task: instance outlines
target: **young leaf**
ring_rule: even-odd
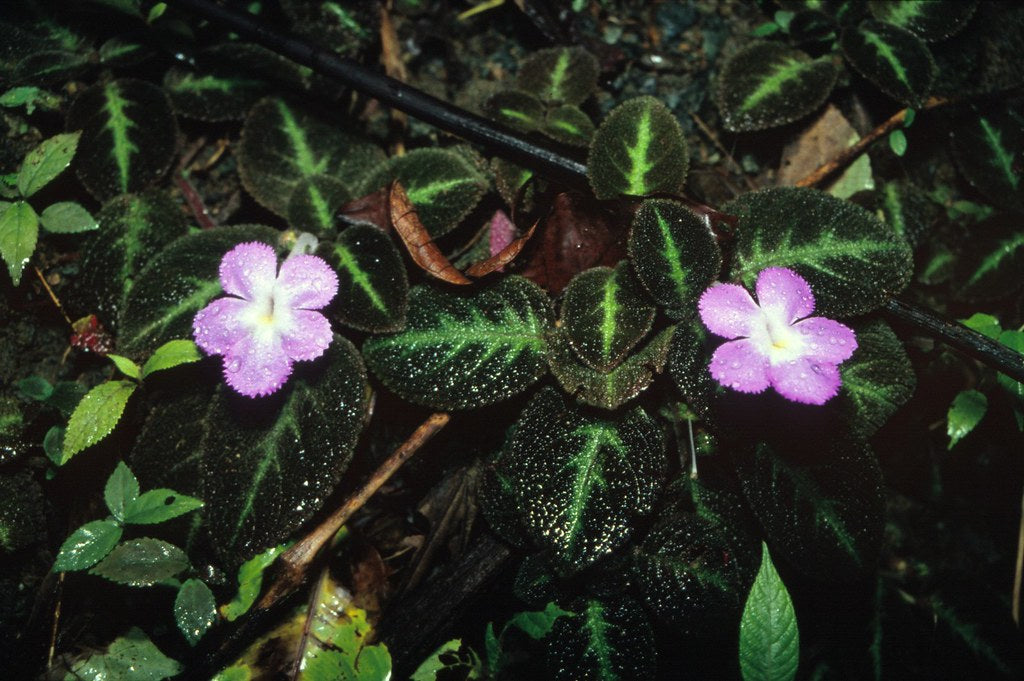
[[[96,386],[87,393],[71,415],[64,440],[62,465],[78,453],[102,440],[114,429],[121,417],[129,399],[139,385],[133,381],[113,380]]]
[[[137,499],[140,491],[138,480],[123,461],[120,461],[106,483],[104,491],[104,499],[108,509],[116,520],[122,523],[125,521],[125,509]]]
[[[900,340],[884,321],[873,320],[855,326],[858,347],[851,358],[839,366],[842,383],[840,403],[847,412],[851,430],[865,437],[872,435],[879,428],[913,395],[916,385],[916,380],[910,360]]]
[[[830,94],[838,76],[838,70],[827,55],[813,60],[805,53],[777,42],[755,42],[731,57],[724,65],[714,85],[715,102],[724,119],[725,127],[736,132],[761,130],[782,125],[798,120],[818,108]]]
[[[651,625],[642,607],[635,601],[626,596],[604,600],[588,599],[573,603],[571,609],[577,616],[558,618],[551,634],[544,639],[547,646],[547,655],[554,679],[561,681],[584,679],[591,681],[620,681],[626,679],[654,679],[655,660],[654,637]]]
[[[982,393],[976,390],[965,390],[958,393],[954,399],[948,411],[947,420],[947,434],[950,439],[947,449],[952,449],[956,444],[970,433],[980,422],[986,413],[988,405],[987,397]]]
[[[887,23],[866,20],[859,27],[844,29],[840,41],[844,54],[857,71],[887,94],[907,106],[920,107],[929,93],[936,69],[934,58],[926,45],[910,32]]]
[[[1024,354],[1024,332],[1015,330],[1005,330],[999,335],[998,340],[1000,343],[1019,353]],[[1012,395],[1020,399],[1024,400],[1024,383],[1015,380],[1005,375],[1000,373],[997,378],[1000,385]]]
[[[955,34],[964,28],[976,10],[978,3],[974,0],[871,0],[867,4],[871,12],[879,21],[894,25],[912,32],[929,42],[942,40]]]
[[[489,180],[475,164],[464,154],[452,149],[424,148],[414,150],[402,156],[393,157],[375,168],[360,186],[359,195],[368,194],[397,180],[405,190],[430,236],[437,238],[455,229],[463,218],[476,206],[489,186]]]
[[[970,318],[958,320],[965,326],[980,333],[993,340],[998,340],[1002,330],[1001,324],[997,318],[989,314],[983,313],[974,313]]]
[[[902,290],[909,280],[912,267],[911,252],[905,241],[897,236],[891,228],[860,207],[812,189],[794,188],[775,188],[746,194],[726,204],[721,210],[739,216],[737,253],[732,276],[752,289],[758,273],[767,267],[786,267],[795,270],[809,282],[816,301],[815,314],[833,317],[851,316],[871,311]]]
[[[553,322],[553,312],[547,295],[536,285],[519,277],[509,277],[490,287],[459,295],[428,286],[415,287],[411,290],[407,324],[404,330],[394,335],[372,337],[364,343],[363,353],[368,365],[387,387],[412,402],[441,409],[468,409],[501,401],[528,388],[546,371],[544,335]]]
[[[126,357],[112,353],[108,353],[107,358],[111,360],[118,369],[122,373],[130,378],[137,380],[141,379],[141,369],[138,364]]]
[[[52,571],[58,572],[82,570],[91,567],[110,553],[122,536],[123,529],[118,523],[110,519],[89,522],[75,530],[61,546]]]
[[[147,491],[129,502],[124,509],[122,521],[126,524],[156,524],[179,516],[202,507],[202,500],[179,493],[173,490],[160,488]]]
[[[494,119],[511,127],[524,132],[534,132],[542,126],[545,114],[545,104],[528,92],[510,90],[498,92],[490,96],[484,104],[484,110]]]
[[[596,88],[600,69],[596,58],[581,47],[555,47],[536,51],[520,64],[516,82],[519,89],[525,92],[534,93],[545,102],[578,105],[588,98]]]
[[[595,133],[595,127],[589,116],[576,106],[566,104],[547,111],[541,131],[545,135],[559,142],[579,147],[587,147]]]
[[[355,187],[368,170],[383,160],[383,152],[376,146],[358,136],[346,132],[334,122],[328,122],[293,102],[271,97],[259,101],[248,113],[237,152],[240,176],[246,189],[261,204],[282,217],[287,217],[289,198],[302,180],[318,175],[327,175],[349,187]]]
[[[631,520],[650,513],[663,480],[666,465],[664,436],[659,426],[638,407],[617,418],[600,418],[567,405],[555,390],[546,387],[534,397],[521,415],[507,449],[498,464],[500,474],[508,476],[525,525],[535,544],[551,550],[555,561],[566,571],[575,572],[591,564],[624,543],[632,533]]]
[[[142,367],[140,379],[145,379],[154,372],[168,369],[188,363],[196,362],[203,358],[194,341],[185,339],[177,339],[169,341],[158,347]]]
[[[149,586],[174,577],[189,567],[188,557],[180,548],[161,540],[150,538],[141,538],[127,541],[117,546],[98,564],[90,570],[90,574],[94,574],[118,583],[136,587]]]
[[[20,283],[22,271],[35,249],[38,236],[38,217],[31,205],[24,201],[0,202],[0,253],[7,266],[11,279],[16,286]]]
[[[400,330],[405,324],[409,298],[409,285],[405,267],[399,252],[391,238],[380,229],[371,225],[358,224],[345,229],[331,247],[327,257],[338,273],[339,283],[338,293],[330,310],[339,321],[358,330],[380,333]]]
[[[68,110],[66,125],[70,129],[82,129],[75,166],[78,179],[97,199],[104,200],[120,194],[141,190],[162,176],[170,166],[177,149],[177,125],[167,96],[162,89],[148,82],[130,79],[120,79],[95,85],[79,95]]]
[[[799,662],[799,633],[796,618],[791,599],[771,560],[766,543],[762,543],[762,563],[746,602],[740,624],[740,637],[739,660],[744,681],[792,681],[796,675]]]
[[[199,579],[191,578],[184,582],[179,589],[174,604],[174,614],[178,628],[191,646],[195,646],[216,620],[217,615],[215,599],[209,587]]]
[[[255,601],[262,587],[263,572],[270,566],[277,557],[287,549],[290,545],[279,545],[268,549],[247,560],[239,567],[237,579],[239,587],[237,594],[231,601],[220,608],[220,614],[228,621],[233,621],[246,613]]]
[[[99,225],[96,219],[82,206],[75,202],[56,202],[45,208],[40,216],[40,222],[45,229],[53,233],[62,233],[66,234],[87,232],[98,229]]]
[[[567,616],[572,617],[574,613],[564,610],[553,602],[549,602],[542,611],[534,611],[518,612],[508,621],[503,630],[514,627],[522,631],[533,640],[540,640],[548,635],[559,618]]]
[[[1024,116],[1007,108],[971,116],[953,130],[954,157],[962,173],[974,187],[993,203],[1011,211],[1024,213]]]
[[[644,291],[639,285],[628,261],[623,261],[615,268],[593,268],[580,273],[569,284],[564,293],[561,311],[562,323],[572,348],[586,364],[600,371],[607,371],[619,364],[650,330],[654,319],[655,307],[649,303]]]
[[[591,187],[597,199],[613,199],[622,195],[643,196],[661,192],[672,193],[678,192],[685,182],[689,161],[689,150],[678,122],[670,110],[654,97],[644,96],[629,100],[614,108],[603,121],[593,137],[587,161],[587,172]]]
[[[164,655],[140,629],[133,627],[126,635],[117,639],[110,644],[107,652],[94,654],[87,659],[74,664],[66,678],[84,681],[160,681],[179,675],[183,668],[178,662]]]
[[[693,316],[697,299],[716,277],[721,268],[722,256],[711,231],[693,212],[678,202],[664,199],[651,199],[643,202],[636,213],[631,226],[628,245],[637,275],[657,303],[666,307],[669,314],[676,319]]]
[[[30,197],[47,184],[68,167],[74,156],[82,133],[77,131],[56,135],[46,140],[27,154],[18,174],[17,184],[21,197]]]

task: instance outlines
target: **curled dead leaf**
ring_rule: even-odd
[[[434,277],[446,282],[459,285],[466,285],[473,283],[451,264],[434,242],[420,220],[413,205],[401,184],[396,181],[391,185],[389,203],[391,222],[415,263]]]

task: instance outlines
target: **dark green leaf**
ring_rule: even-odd
[[[858,346],[852,357],[839,366],[842,383],[840,403],[847,414],[850,426],[853,431],[864,437],[870,436],[888,420],[914,393],[916,381],[912,366],[903,345],[887,324],[879,319],[853,325]]]
[[[101,64],[111,67],[130,67],[141,63],[152,56],[153,52],[145,46],[127,37],[116,36],[102,43],[97,52]]]
[[[184,582],[178,591],[174,605],[174,612],[177,626],[191,646],[195,646],[216,620],[216,603],[212,592],[204,582],[198,579],[193,578]]]
[[[43,492],[39,484],[30,474],[22,472],[11,474],[0,474],[0,554],[18,551],[44,539],[47,532]],[[6,463],[3,452],[4,446],[0,443],[0,462]]]
[[[300,181],[295,187],[288,202],[287,217],[289,224],[293,229],[318,234],[334,234],[335,213],[342,205],[353,198],[350,188],[343,183],[327,175],[314,175]]]
[[[614,269],[606,267],[593,268],[582,272],[571,280],[564,293],[561,311],[561,322],[573,349],[586,364],[598,370],[607,371],[620,363],[651,329],[655,311],[637,280],[628,261],[623,261]]]
[[[639,97],[627,101],[613,109],[603,121],[593,137],[587,162],[588,177],[595,196],[600,199],[612,199],[622,195],[641,196],[662,192],[677,193],[684,184],[689,163],[689,151],[678,122],[675,117],[665,105],[653,97]]]
[[[125,511],[128,506],[137,499],[140,491],[138,480],[123,461],[120,461],[106,483],[104,491],[104,499],[108,509],[116,520],[123,523],[125,518]]]
[[[895,25],[912,32],[929,42],[942,40],[955,34],[965,27],[977,8],[976,0],[872,0],[867,3],[872,14],[880,21]]]
[[[45,229],[54,233],[78,233],[96,230],[99,226],[97,220],[82,206],[75,202],[56,202],[44,209],[40,217],[40,222]]]
[[[1004,0],[979,3],[976,15],[955,40],[944,41],[930,45],[938,66],[938,73],[933,90],[936,95],[960,98],[1000,91],[1024,84],[1024,61],[1018,57],[1024,50],[1024,6],[1016,2]]]
[[[185,364],[199,361],[202,357],[194,341],[183,339],[169,341],[158,347],[142,367],[140,376],[143,380],[155,372],[176,367]]]
[[[180,548],[161,540],[150,538],[140,538],[124,542],[116,547],[98,564],[89,572],[121,584],[138,587],[147,586],[172,578],[189,567],[188,557]]]
[[[183,669],[179,663],[163,654],[140,629],[132,627],[126,635],[113,641],[106,653],[92,655],[86,660],[75,664],[64,678],[64,681],[161,681],[178,675]]]
[[[730,130],[738,132],[761,130],[782,125],[798,120],[818,108],[830,94],[839,72],[828,55],[814,60],[803,52],[775,42],[757,42],[741,50],[725,63],[714,86],[715,102],[724,119],[725,126]]]
[[[281,7],[293,23],[292,30],[306,36],[318,45],[349,56],[371,43],[379,33],[380,14],[374,5],[356,0],[282,0]]]
[[[579,147],[587,147],[595,133],[595,127],[589,116],[576,106],[567,104],[548,110],[541,132],[547,136],[559,142]]]
[[[187,221],[176,203],[165,192],[154,190],[142,194],[120,196],[106,203],[96,217],[102,229],[85,243],[77,292],[86,308],[98,314],[105,324],[114,324],[123,308],[124,297],[143,268],[160,250],[188,231]]]
[[[105,200],[120,194],[139,191],[160,178],[169,167],[176,154],[177,146],[177,126],[167,96],[161,88],[142,80],[120,79],[93,86],[78,96],[68,111],[66,125],[69,130],[83,130],[75,162],[76,174],[84,186],[98,199]]]
[[[980,300],[1004,298],[1019,289],[1024,280],[1020,275],[1024,268],[1024,232],[1019,229],[1019,217],[997,216],[979,224],[975,229],[976,238],[970,240],[958,255],[955,274],[956,287],[955,292],[957,297],[967,300]]]
[[[86,388],[81,384],[75,381],[58,381],[55,385],[52,393],[46,400],[47,405],[58,409],[64,416],[69,417],[71,413],[87,392]]]
[[[972,115],[953,130],[954,156],[962,173],[980,192],[994,204],[1015,212],[1024,212],[1024,115],[1006,108],[988,113]]]
[[[846,317],[871,311],[902,290],[909,280],[912,267],[911,253],[907,244],[888,226],[860,207],[812,189],[776,188],[746,194],[726,204],[721,210],[739,217],[737,253],[731,276],[752,289],[758,273],[767,267],[786,267],[794,270],[808,281],[816,299],[815,314],[830,317]]]
[[[353,225],[345,230],[332,246],[327,257],[339,275],[339,291],[330,310],[334,317],[344,324],[360,330],[379,333],[399,330],[405,325],[409,299],[409,287],[407,274],[399,252],[391,238],[381,230],[371,225]]]
[[[31,205],[24,201],[17,201],[12,203],[0,202],[0,253],[7,266],[10,277],[15,285],[19,285],[23,269],[34,252],[38,236],[38,217]]]
[[[138,387],[138,383],[122,380],[112,380],[94,387],[84,397],[71,415],[64,440],[61,466],[78,453],[105,438],[114,428],[120,420],[129,399]]]
[[[766,544],[762,544],[762,563],[746,602],[740,624],[740,642],[739,661],[744,681],[791,681],[796,675],[800,656],[799,633],[792,601],[786,588],[772,563]]]
[[[656,302],[668,308],[669,314],[676,318],[685,318],[694,315],[696,300],[716,277],[721,267],[722,255],[708,226],[690,210],[677,201],[653,198],[642,203],[633,220],[629,238],[629,250],[637,274]]]
[[[16,64],[11,75],[11,82],[28,82],[55,85],[87,69],[89,65],[88,54],[83,52],[58,49],[35,52],[27,56]]]
[[[110,553],[120,539],[123,531],[121,526],[111,519],[89,522],[75,530],[61,546],[52,571],[56,572],[81,570],[91,567]]]
[[[585,679],[592,681],[622,681],[654,678],[656,655],[654,645],[654,635],[646,614],[637,602],[628,598],[620,597],[613,600],[590,599],[574,603],[571,609],[577,616],[560,618],[555,624],[552,634],[545,638],[550,670],[558,681]]]
[[[125,524],[156,524],[179,516],[202,507],[204,503],[199,499],[179,493],[173,490],[160,488],[147,491],[131,501],[124,510],[124,515],[122,519]]]
[[[263,574],[266,568],[270,566],[277,557],[287,549],[288,545],[280,545],[268,549],[247,560],[239,567],[237,579],[239,587],[236,595],[231,601],[220,608],[220,613],[227,621],[233,621],[247,612],[255,601],[262,587]]]
[[[417,211],[418,216],[432,237],[436,238],[453,230],[459,223],[477,204],[490,184],[479,167],[475,165],[463,154],[451,149],[425,148],[412,151],[402,156],[393,157],[373,170],[362,184],[358,194],[364,195],[386,186],[396,179],[401,183]]]
[[[513,128],[526,132],[535,131],[543,125],[546,109],[544,103],[528,92],[512,90],[498,92],[490,96],[484,104],[484,109],[492,118]]]
[[[453,293],[431,286],[417,286],[411,291],[406,328],[395,335],[370,337],[364,345],[363,352],[369,366],[388,388],[410,401],[440,409],[461,409],[477,407],[507,399],[531,386],[546,370],[544,336],[554,319],[548,296],[536,285],[520,277],[509,277],[494,286],[464,294]]]
[[[879,465],[869,446],[850,439],[836,439],[816,453],[814,463],[806,464],[788,460],[765,444],[758,445],[755,452],[736,456],[736,466],[742,488],[751,508],[767,532],[767,537],[777,552],[802,571],[816,578],[833,580],[861,577],[864,570],[873,569],[881,545],[884,506]]]
[[[921,107],[929,93],[936,69],[935,61],[928,47],[912,33],[891,24],[868,20],[857,27],[844,30],[840,42],[843,52],[855,69],[884,92],[907,106]]]
[[[293,192],[302,180],[318,175],[327,175],[349,187],[354,187],[367,171],[383,159],[383,151],[359,136],[344,131],[337,120],[328,122],[310,111],[290,102],[271,97],[261,100],[248,112],[237,152],[240,176],[245,187],[257,201],[282,217],[288,217],[288,204]]]
[[[278,232],[270,228],[258,225],[244,225],[203,231],[182,237],[171,243],[141,271],[127,295],[119,319],[119,349],[131,357],[145,356],[168,340],[192,337],[192,321],[195,314],[222,292],[218,276],[220,262],[226,252],[239,243],[250,241],[261,241],[273,245],[277,243]]]
[[[44,452],[49,460],[56,465],[60,465],[61,459],[63,455],[63,442],[66,431],[66,428],[59,426],[54,426],[47,431],[42,444]]]
[[[710,353],[705,350],[705,343],[708,334],[701,323],[697,322],[688,323],[684,322],[677,325],[668,354],[668,372],[683,398],[690,407],[703,416],[707,415],[714,394],[718,384],[712,378],[709,371]]]
[[[606,409],[616,409],[638,395],[652,383],[655,374],[661,373],[666,362],[672,338],[674,326],[659,332],[643,349],[628,357],[619,365],[604,372],[580,363],[563,330],[559,329],[549,335],[549,350],[548,359],[551,370],[565,391],[582,403]]]
[[[539,50],[530,55],[520,66],[516,81],[518,89],[531,93],[548,103],[561,103],[577,105],[587,99],[596,88],[599,71],[599,65],[595,57],[581,47],[556,47]]]
[[[23,197],[30,197],[46,185],[67,168],[75,154],[82,132],[75,132],[59,134],[47,139],[27,154],[19,171],[17,183],[18,189]]]
[[[980,422],[986,413],[988,405],[987,397],[982,393],[973,389],[959,392],[954,399],[948,411],[947,420],[947,434],[950,439],[947,449],[952,449],[958,442],[969,434]]]
[[[638,407],[616,419],[600,418],[566,405],[562,397],[552,389],[544,388],[530,403],[521,415],[506,451],[499,462],[499,472],[509,478],[525,526],[535,543],[553,552],[555,561],[569,571],[578,571],[622,545],[630,537],[632,520],[650,512],[662,483],[666,466],[664,437],[659,426]]]
[[[23,396],[36,401],[44,402],[53,394],[54,388],[45,378],[37,375],[33,375],[15,382],[18,390]]]

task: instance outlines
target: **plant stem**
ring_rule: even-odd
[[[173,4],[192,9],[200,15],[313,70],[446,131],[478,144],[511,161],[531,168],[545,177],[575,188],[590,189],[584,164],[522,139],[514,133],[494,123],[349,60],[268,27],[250,15],[223,7],[210,0],[173,0]],[[966,327],[943,319],[930,312],[901,301],[891,300],[885,308],[887,313],[931,334],[953,347],[974,357],[1019,381],[1024,381],[1024,356],[1009,349]],[[800,181],[801,186],[814,184],[864,151],[870,143],[902,123],[907,115],[903,109],[825,166],[836,165],[819,179],[812,178],[818,171]],[[943,104],[945,100],[932,98],[922,107],[926,109]]]
[[[1020,517],[1018,541],[1015,574],[1013,587],[1011,611],[1012,617],[1015,623],[1020,627],[1020,612],[1021,598],[1022,576],[1024,573],[1024,492],[1022,492],[1021,517]]]

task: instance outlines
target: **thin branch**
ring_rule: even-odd
[[[742,167],[725,147],[714,132],[699,116],[696,112],[690,112],[690,116],[705,135],[733,166],[736,171],[743,179],[747,187],[751,191],[756,191],[758,188],[746,174]]]
[[[813,187],[819,184],[832,175],[846,167],[867,150],[877,140],[903,125],[909,109],[904,108],[868,133],[853,145],[842,150],[836,157],[822,165],[796,183],[796,187]],[[932,97],[925,102],[920,110],[927,110],[948,103],[948,99]]]
[[[1020,611],[1021,599],[1022,573],[1024,573],[1024,492],[1022,492],[1022,499],[1016,562],[1011,611],[1014,622],[1020,627]]]

